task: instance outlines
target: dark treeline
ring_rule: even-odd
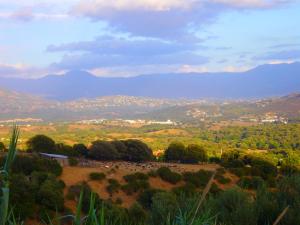
[[[154,159],[152,151],[146,144],[138,140],[131,140],[109,141],[100,141],[102,140],[94,141],[88,148],[83,144],[76,144],[72,146],[66,145],[62,143],[57,144],[54,140],[44,135],[37,135],[27,140],[27,152],[40,152],[54,154],[60,154],[72,157],[84,157],[97,160],[121,160],[139,162],[148,161]]]

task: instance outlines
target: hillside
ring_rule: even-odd
[[[277,98],[271,98],[254,101],[211,101],[207,100],[167,99],[160,99],[143,97],[125,96],[107,96],[89,99],[87,98],[71,101],[62,102],[49,100],[32,95],[0,89],[0,120],[7,120],[21,118],[29,118],[40,119],[53,122],[58,121],[72,121],[98,119],[136,119],[159,120],[170,120],[182,122],[212,122],[228,120],[237,120],[245,118],[252,119],[260,119],[267,114],[271,113],[291,119],[299,118],[300,114],[300,94],[293,94]]]
[[[111,96],[115,95],[138,96],[157,98],[186,98],[190,99],[209,98],[230,99],[272,97],[286,95],[292,92],[300,91],[300,62],[291,64],[263,65],[248,71],[240,73],[214,73],[164,74],[148,75],[126,78],[111,78],[97,77],[87,72],[81,71],[71,71],[59,76],[51,75],[38,79],[0,78],[1,87],[17,91],[43,96],[50,99],[61,100],[74,100],[80,98],[93,98],[101,96]]]

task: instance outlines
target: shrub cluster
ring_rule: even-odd
[[[13,173],[22,173],[27,176],[31,174],[31,173],[35,171],[51,173],[57,176],[61,175],[62,171],[62,168],[59,163],[55,160],[51,160],[44,158],[43,158],[36,156],[24,156],[18,155],[15,159],[13,163],[12,170]]]
[[[148,180],[148,175],[143,173],[138,172],[136,173],[127,175],[122,178],[128,183],[122,186],[122,190],[127,194],[130,195],[139,191],[147,189],[150,187]]]
[[[247,155],[241,156],[239,152],[230,152],[222,155],[222,165],[227,168],[233,173],[240,177],[245,176],[257,176],[261,177],[265,180],[269,180],[277,176],[278,173],[277,168],[275,165],[268,161],[257,157],[249,156]]]
[[[92,180],[96,180],[100,181],[106,178],[106,175],[104,173],[98,172],[93,172],[89,174],[90,179]]]
[[[165,181],[170,182],[168,183],[174,184],[178,183],[182,178],[181,174],[171,171],[168,167],[162,167],[157,170],[157,172],[158,176]]]
[[[112,194],[118,192],[121,187],[121,186],[118,180],[114,179],[108,179],[108,183],[109,183],[107,187],[106,188],[107,192],[112,196]]]
[[[211,177],[213,173],[214,172],[204,170],[200,170],[197,172],[187,172],[183,173],[183,178],[185,182],[193,185],[197,188],[204,188],[207,184]]]

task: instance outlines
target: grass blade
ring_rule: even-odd
[[[207,194],[208,194],[211,187],[213,183],[214,178],[216,174],[216,172],[214,172],[212,176],[206,186],[204,190],[203,191],[203,192],[199,201],[193,217],[190,224],[191,225],[193,224],[196,217],[201,206],[204,201]]]
[[[279,223],[285,215],[287,212],[289,208],[289,206],[287,206],[281,213],[277,218],[275,222],[274,221],[273,225],[278,225]]]

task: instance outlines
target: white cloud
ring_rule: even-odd
[[[70,13],[73,15],[84,16],[96,21],[103,21],[108,23],[112,28],[122,32],[127,32],[133,35],[140,36],[149,36],[154,37],[178,39],[192,34],[191,30],[201,29],[201,26],[215,21],[220,13],[230,10],[252,9],[264,9],[269,8],[289,2],[289,0],[201,0],[115,0],[111,1],[105,0],[80,0],[79,4],[75,4]]]
[[[44,76],[50,73],[50,72],[54,72],[57,73],[61,71],[59,70],[55,70],[51,68],[43,68],[33,67],[29,65],[23,64],[12,64],[0,63],[0,77],[10,77],[29,78],[35,78]]]

